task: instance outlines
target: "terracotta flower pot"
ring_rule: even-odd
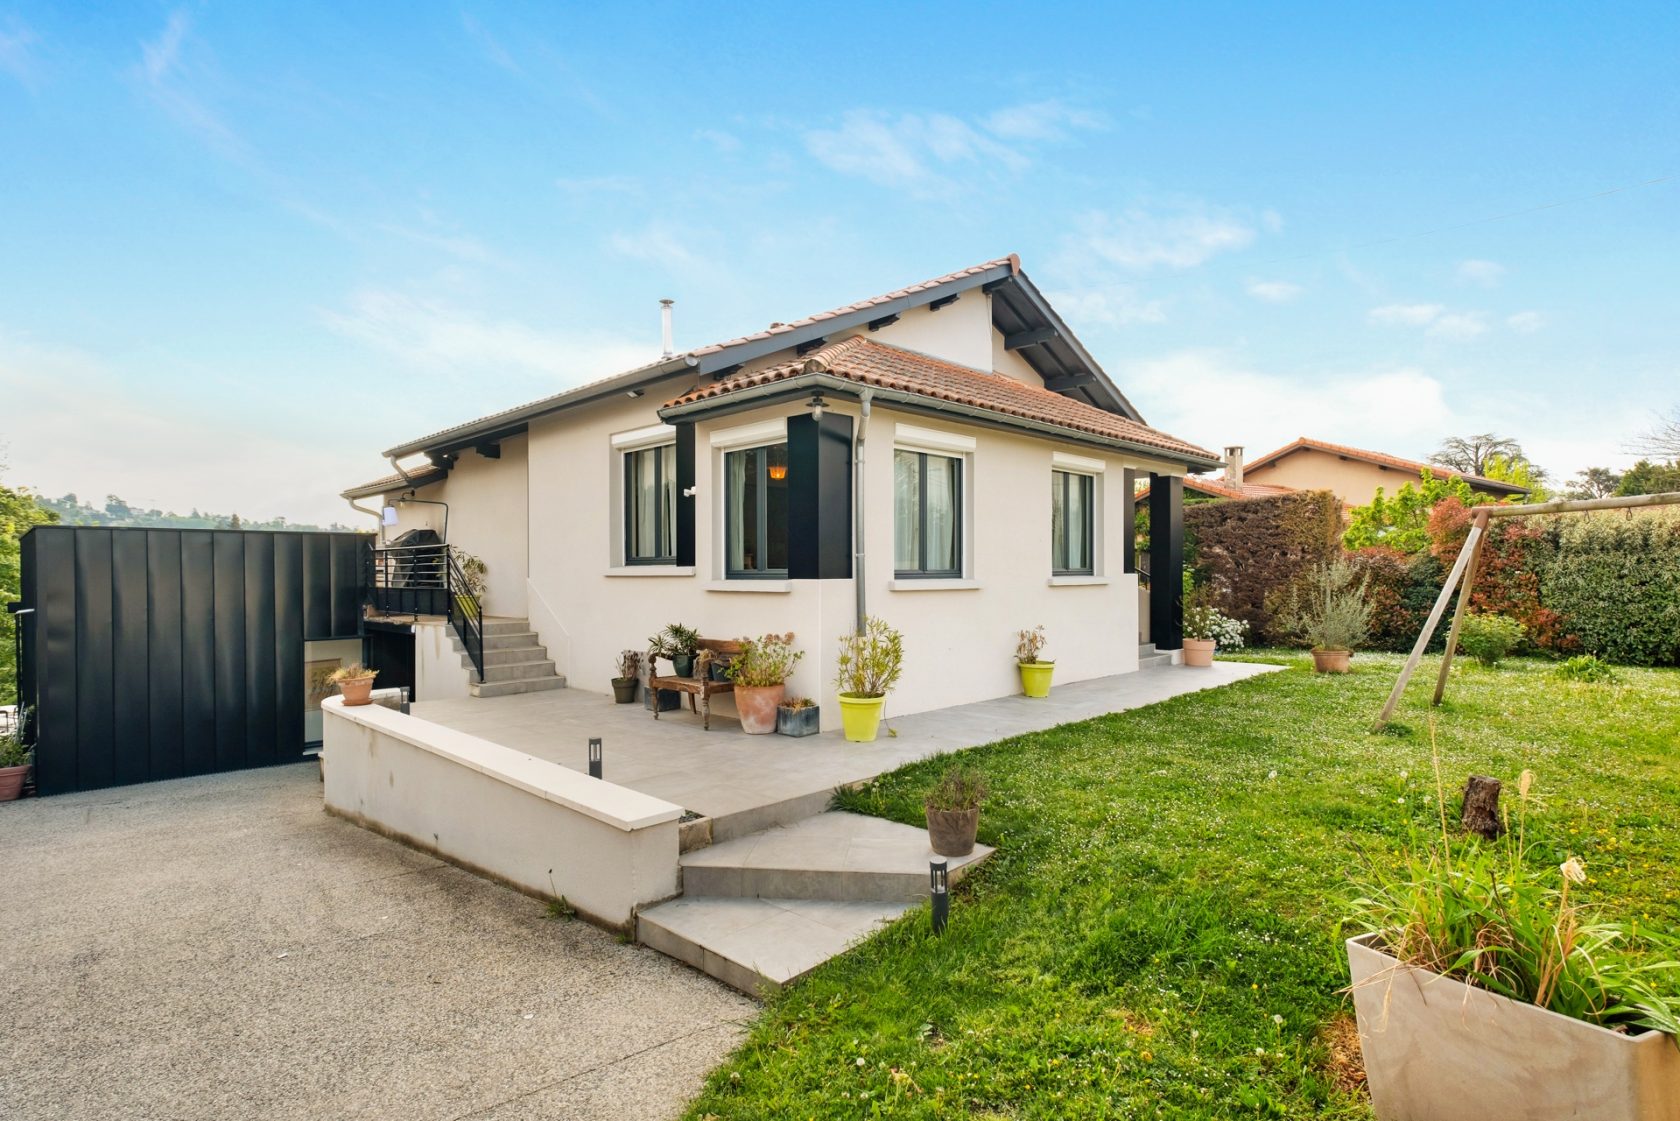
[[[778,684],[773,686],[747,686],[737,685],[734,690],[737,710],[741,720],[743,731],[756,735],[770,734],[776,732],[777,708],[785,694],[785,684]]]
[[[1350,664],[1351,650],[1325,650],[1314,648],[1312,652],[1315,672],[1322,673],[1338,673],[1345,674],[1350,672]]]
[[[969,855],[975,847],[980,808],[976,807],[965,810],[939,810],[925,807],[926,820],[931,846],[934,852],[942,856],[957,857]]]
[[[0,803],[15,800],[20,796],[24,782],[29,770],[29,764],[17,766],[0,768]]]
[[[374,677],[369,677],[342,680],[338,683],[344,706],[363,706],[371,704],[371,694]]]
[[[1205,668],[1212,666],[1216,645],[1215,640],[1184,638],[1182,644],[1184,666]]]

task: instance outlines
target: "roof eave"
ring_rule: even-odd
[[[1111,394],[1123,415],[1140,424],[1147,424],[1143,417],[1119,389],[1117,385],[1079,340],[1024,271],[1017,270],[1011,278],[1032,306],[1057,333],[1061,340],[1073,353],[1077,361],[1088,369],[1107,393]]]

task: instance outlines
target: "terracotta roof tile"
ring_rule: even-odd
[[[1487,478],[1428,463],[1405,459],[1387,454],[1304,437],[1250,462],[1244,470],[1251,471],[1273,462],[1295,451],[1309,449],[1407,471],[1414,475],[1426,470],[1442,478],[1460,477],[1472,486],[1512,494],[1527,494],[1526,488],[1502,481]]]
[[[1131,420],[1037,386],[1029,385],[997,373],[973,369],[857,336],[822,347],[805,358],[719,380],[668,402],[667,409],[728,396],[734,392],[820,372],[864,385],[967,405],[1007,417],[1015,417],[1198,460],[1218,461],[1216,454]]]
[[[448,471],[431,465],[409,471],[407,479],[398,474],[392,474],[347,489],[341,493],[341,497],[352,498],[369,496],[412,487],[429,485],[447,478]]]

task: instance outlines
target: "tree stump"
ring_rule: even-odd
[[[1480,835],[1490,840],[1498,838],[1504,831],[1504,825],[1499,810],[1498,803],[1502,785],[1499,779],[1485,776],[1472,775],[1468,779],[1464,791],[1461,814],[1461,823],[1466,830]]]

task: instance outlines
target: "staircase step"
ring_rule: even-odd
[[[913,906],[907,902],[842,902],[804,899],[712,898],[686,896],[642,911],[637,922],[637,940],[751,995],[768,995],[842,952]]]
[[[486,669],[491,666],[542,660],[547,659],[546,647],[539,645],[487,649],[483,652]],[[460,655],[463,667],[471,669],[472,665],[471,659],[458,642],[455,649]]]
[[[555,675],[555,663],[551,660],[535,660],[507,663],[486,664],[484,672],[484,682],[500,682],[547,677]]]
[[[486,651],[522,647],[534,647],[538,645],[539,639],[535,632],[527,630],[516,632],[487,633],[483,637],[483,646]],[[458,636],[454,636],[455,649],[464,652],[465,649]]]
[[[1172,651],[1159,651],[1154,642],[1146,644],[1140,644],[1138,666],[1139,670],[1155,666],[1172,665],[1174,657]]]
[[[991,855],[992,849],[980,844],[966,857],[939,858],[931,850],[926,829],[851,813],[832,810],[792,824],[711,845],[681,856],[684,892],[692,896],[815,900],[850,902],[916,902],[929,892],[929,861],[946,858],[952,883]]]
[[[497,617],[491,616],[483,620],[482,629],[485,635],[526,632],[531,630],[529,620],[521,618]]]
[[[524,678],[512,680],[479,682],[475,680],[469,682],[469,692],[472,696],[488,698],[562,689],[566,687],[567,682],[563,676],[551,676]]]

